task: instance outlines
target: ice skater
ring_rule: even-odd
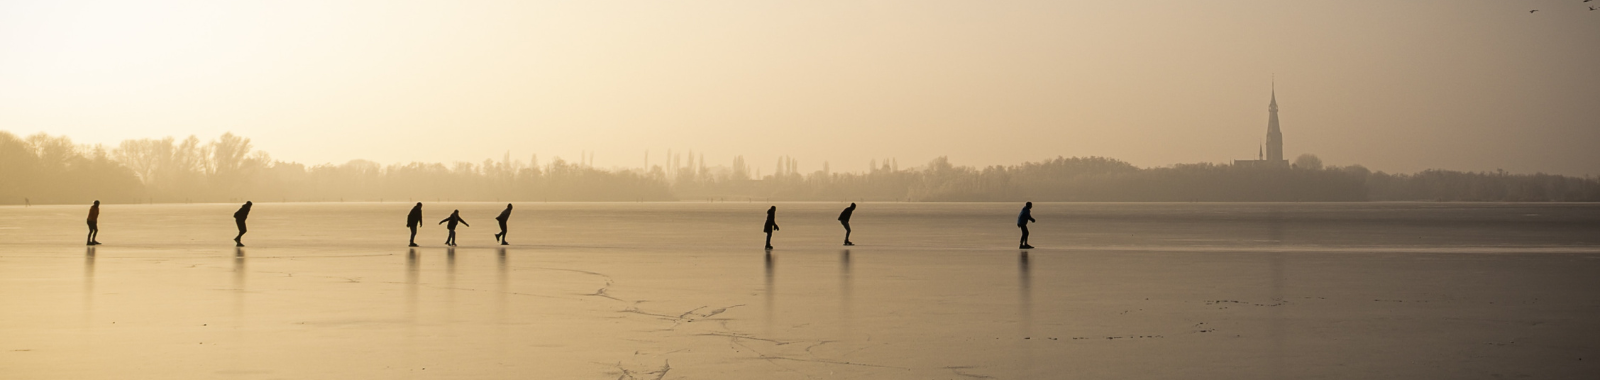
[[[851,203],[849,207],[845,208],[841,213],[838,218],[846,232],[844,243],[845,246],[851,246],[855,245],[850,241],[850,235],[852,231],[849,223],[854,211],[857,207],[855,203]]]
[[[766,242],[765,249],[770,250],[774,248],[771,244],[772,232],[779,230],[779,226],[775,223],[775,215],[776,207],[772,205],[767,212],[766,220],[764,226],[764,231],[766,234]]]
[[[87,236],[86,245],[97,245],[101,244],[96,239],[98,231],[97,220],[100,212],[99,208],[100,204],[99,200],[95,200],[90,209],[87,218],[87,224],[89,231]]]
[[[1021,237],[1019,249],[1031,249],[1035,247],[1028,244],[1029,230],[1027,224],[1030,222],[1037,222],[1031,215],[1032,202],[1027,202],[1025,206],[1022,209],[1017,220],[1017,225],[1021,230]]]
[[[418,202],[411,210],[408,215],[406,224],[410,231],[410,240],[409,247],[419,247],[415,242],[415,237],[417,233],[417,229],[421,226],[422,220],[422,203]]]
[[[447,226],[449,233],[447,240],[445,244],[449,246],[455,246],[456,230],[457,222],[470,228],[470,224],[467,223],[459,217],[459,210],[455,210],[449,217],[438,223],[441,224],[448,222]]]
[[[241,208],[233,214],[238,230],[238,235],[233,239],[236,243],[236,247],[243,247],[242,240],[242,236],[247,232],[246,221],[249,215],[252,206],[252,202],[248,201],[243,204]]]
[[[500,242],[501,245],[509,245],[505,240],[507,233],[507,222],[512,211],[512,204],[508,203],[507,207],[495,218],[497,221],[501,232],[495,234],[496,240]]]

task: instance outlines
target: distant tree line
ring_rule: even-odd
[[[624,171],[606,171],[557,159],[545,165],[509,160],[486,160],[480,164],[459,162],[448,165],[433,162],[385,165],[359,159],[342,164],[309,165],[272,160],[269,154],[252,149],[250,140],[229,133],[206,143],[193,136],[180,141],[172,138],[127,140],[115,147],[74,145],[68,138],[38,134],[24,139],[0,130],[0,204],[84,203],[94,200],[117,203],[182,203],[254,201],[434,201],[438,200],[569,201],[657,201],[674,199],[663,176]]]
[[[273,160],[267,153],[253,150],[249,139],[229,134],[204,143],[196,137],[128,140],[112,148],[74,144],[67,138],[39,134],[23,138],[0,131],[0,204],[84,203],[95,199],[113,203],[158,203],[262,201],[658,201],[680,200],[865,201],[1340,201],[1600,201],[1600,179],[1554,175],[1430,170],[1412,174],[1377,173],[1360,166],[1324,167],[1316,156],[1304,155],[1288,166],[1241,166],[1203,163],[1141,169],[1121,160],[1098,157],[1058,158],[1009,166],[957,167],[941,156],[920,167],[902,169],[896,160],[874,161],[867,172],[833,173],[826,163],[815,173],[799,173],[797,160],[783,156],[768,176],[736,156],[731,166],[711,165],[701,156],[669,153],[664,163],[645,169],[598,169],[589,164],[555,159],[541,166],[536,155],[525,161],[505,157],[481,162],[383,164],[359,159],[341,164],[308,165]]]
[[[126,203],[135,202],[144,197],[145,186],[129,168],[114,159],[106,149],[99,147],[85,147],[76,145],[64,137],[54,137],[43,134],[22,138],[0,130],[0,204],[49,203],[81,203],[87,200],[99,199],[107,202]]]

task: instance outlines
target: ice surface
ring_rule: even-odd
[[[787,379],[824,378],[921,379],[1004,378],[1593,378],[1600,370],[1600,206],[1565,204],[1036,204],[1031,251],[1016,250],[1016,204],[862,203],[853,220],[855,247],[842,247],[843,232],[834,218],[845,203],[779,203],[775,251],[761,250],[765,203],[516,203],[508,246],[494,245],[494,220],[505,203],[427,203],[420,249],[405,248],[407,203],[256,203],[242,250],[232,247],[234,205],[103,205],[99,247],[83,247],[85,206],[0,207],[0,378],[412,378]],[[458,229],[459,248],[444,248],[444,227],[433,225],[457,208],[471,226]]]

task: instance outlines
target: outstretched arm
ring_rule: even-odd
[[[470,227],[470,224],[469,224],[463,220],[459,220],[460,223],[468,227]]]
[[[440,221],[439,224],[442,224],[449,221],[451,219],[447,218],[445,219]]]

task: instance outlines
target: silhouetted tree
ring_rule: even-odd
[[[1323,164],[1319,157],[1311,154],[1302,154],[1294,160],[1294,165],[1296,168],[1313,170],[1320,170],[1323,168]]]

